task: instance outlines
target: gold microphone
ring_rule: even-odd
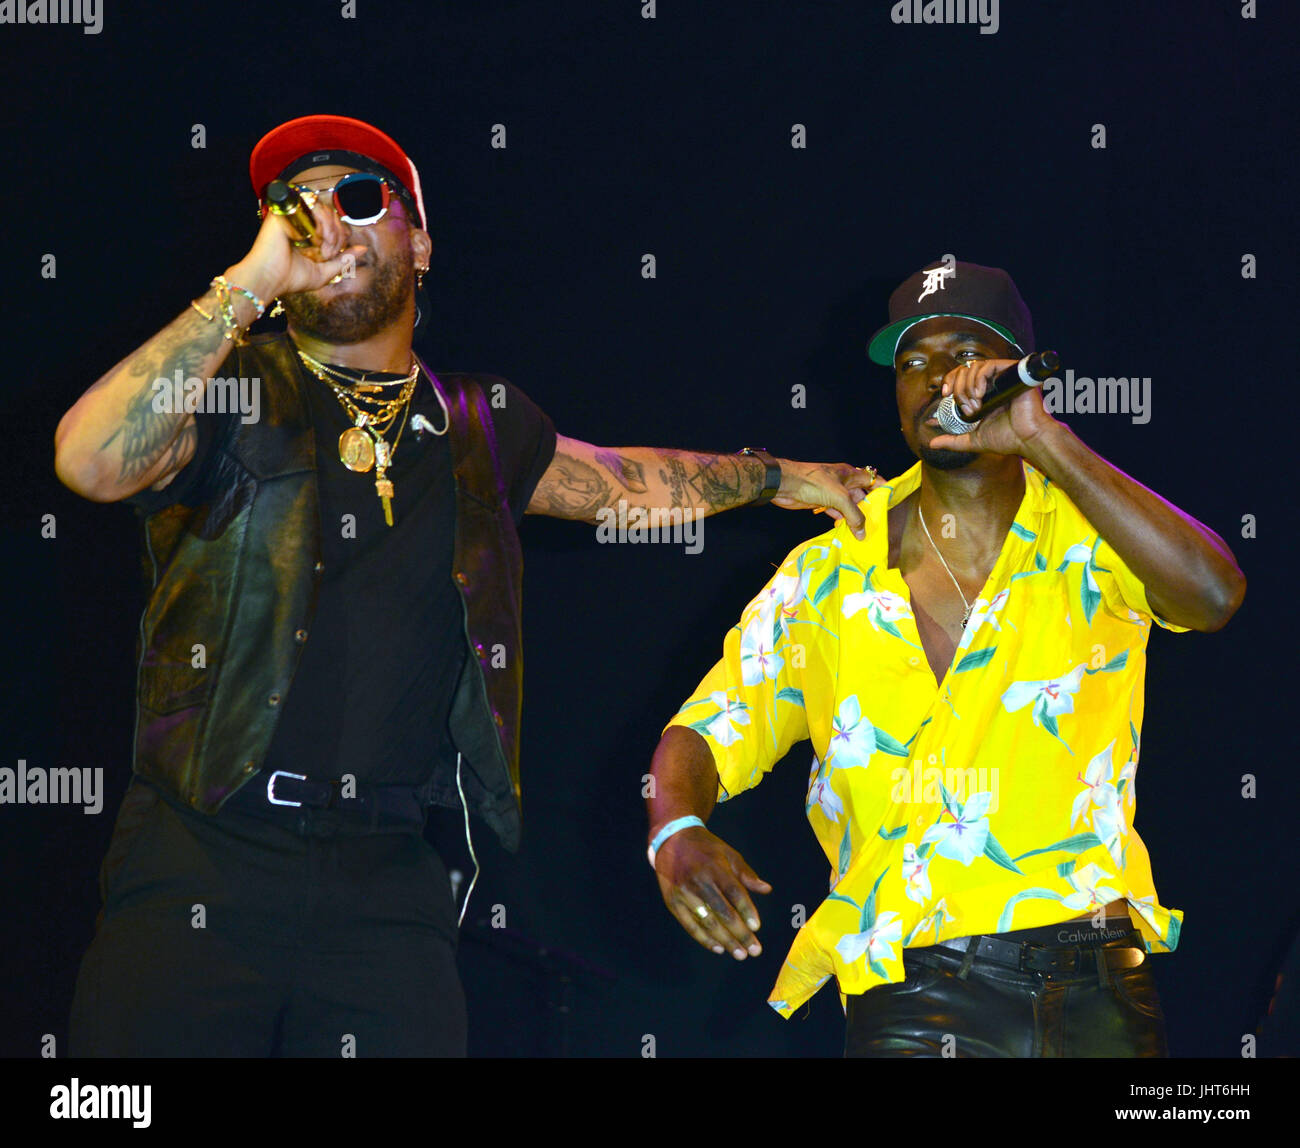
[[[294,246],[300,248],[319,245],[321,238],[320,229],[310,209],[299,192],[285,181],[275,180],[268,185],[266,195],[271,211],[285,219],[299,238],[292,240]]]

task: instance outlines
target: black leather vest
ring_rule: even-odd
[[[152,513],[144,519],[145,574],[151,593],[140,623],[134,770],[202,812],[213,813],[262,767],[312,625],[323,561],[313,432],[301,365],[285,335],[258,336],[226,361],[225,373],[260,379],[260,418],[247,425],[235,414],[221,418],[201,480],[183,502]],[[454,695],[449,722],[453,742],[462,755],[461,780],[470,809],[489,823],[508,850],[517,850],[520,834],[518,738],[522,699],[521,551],[499,464],[486,388],[498,380],[488,375],[446,374],[436,380],[448,405],[455,491],[453,577],[462,602],[468,655]],[[459,807],[454,762],[439,761],[434,772],[434,802]],[[505,667],[492,668],[490,651],[499,643],[506,650]]]

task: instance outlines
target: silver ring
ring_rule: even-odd
[[[698,905],[695,910],[696,914],[702,919],[709,917],[709,911],[707,907],[703,905]]]

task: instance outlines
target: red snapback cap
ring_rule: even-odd
[[[343,151],[372,160],[397,179],[415,203],[422,228],[428,228],[418,171],[407,155],[391,137],[373,126],[354,118],[330,115],[313,115],[293,119],[274,128],[261,138],[251,152],[249,168],[253,188],[259,199],[263,199],[268,184],[282,174],[294,161],[305,160],[300,169],[313,165],[313,154],[322,153],[316,163],[337,162],[338,158],[328,153]]]

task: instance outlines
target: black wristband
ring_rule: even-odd
[[[764,486],[759,495],[747,505],[764,505],[770,502],[780,490],[782,479],[782,472],[779,462],[764,449],[747,447],[738,452],[742,455],[754,457],[763,462],[766,468]]]

